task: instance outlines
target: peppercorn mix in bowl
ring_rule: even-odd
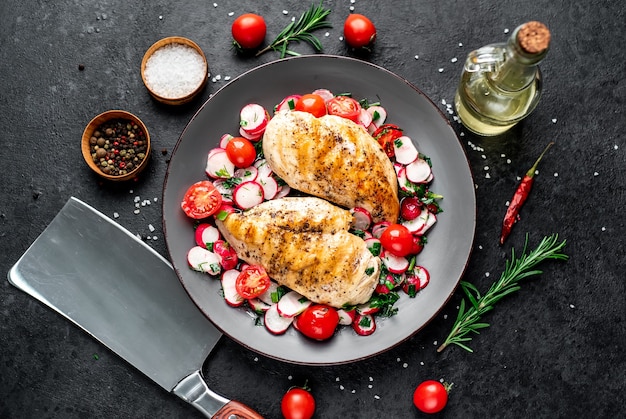
[[[145,53],[141,65],[141,76],[144,84],[150,93],[157,101],[171,105],[180,105],[191,101],[205,86],[208,79],[208,64],[202,49],[193,41],[185,37],[172,36],[160,40],[153,44]]]
[[[149,133],[144,123],[136,116],[126,111],[120,110],[109,110],[94,117],[88,124],[83,132],[81,146],[83,157],[90,168],[101,177],[113,181],[123,181],[135,178],[148,164],[151,146]]]

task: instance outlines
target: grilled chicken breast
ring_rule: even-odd
[[[321,199],[313,197],[288,197],[265,202],[242,213],[232,213],[223,221],[217,221],[218,228],[226,240],[235,250],[240,258],[251,264],[258,264],[264,267],[271,278],[315,302],[339,308],[346,304],[359,304],[368,301],[377,283],[380,267],[380,259],[372,255],[361,238],[348,232],[353,217],[349,212]]]
[[[295,111],[278,112],[268,123],[263,138],[263,152],[271,169],[291,187],[311,195],[326,199],[345,208],[362,207],[369,211],[375,222],[382,221],[397,222],[399,211],[397,176],[391,162],[377,142],[367,133],[363,127],[341,117],[328,115],[318,118],[308,113]]]

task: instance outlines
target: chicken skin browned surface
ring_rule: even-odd
[[[283,111],[275,115],[267,125],[263,139],[263,149],[264,155],[271,169],[290,186],[300,191],[325,199],[345,208],[362,207],[369,211],[374,222],[382,221],[397,222],[399,211],[397,176],[391,162],[380,146],[366,131],[363,127],[345,118],[329,115],[317,118],[307,112]]]
[[[264,202],[242,213],[232,213],[223,221],[217,221],[217,226],[227,242],[233,247],[241,259],[249,263],[263,266],[271,278],[297,292],[314,302],[339,308],[347,304],[354,305],[367,302],[371,296],[377,283],[381,263],[379,258],[372,255],[363,239],[348,232],[353,218],[349,212],[321,199],[313,197],[288,197]]]

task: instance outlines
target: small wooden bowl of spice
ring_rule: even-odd
[[[135,178],[148,164],[151,147],[150,138],[147,128],[139,118],[131,113],[121,110],[110,110],[96,116],[90,121],[83,132],[81,145],[83,157],[90,168],[98,175],[108,180],[115,181],[123,181]]]
[[[160,102],[171,105],[179,105],[191,101],[206,85],[208,78],[208,65],[205,55],[199,46],[188,38],[174,36],[162,39],[153,44],[145,53],[141,65],[141,74],[144,84],[152,96]]]

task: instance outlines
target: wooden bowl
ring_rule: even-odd
[[[81,143],[82,154],[85,161],[90,168],[97,174],[103,178],[112,181],[123,181],[135,178],[148,164],[151,148],[150,135],[144,123],[136,116],[131,113],[121,110],[109,110],[94,117],[88,124],[83,133]],[[122,160],[125,167],[129,162],[133,165],[130,170],[122,168],[123,172],[119,174],[113,174],[107,173],[100,163],[98,158],[94,159],[94,154],[98,151],[92,148],[95,142],[97,147],[110,151],[109,156],[117,157],[121,153],[128,156],[126,160]],[[137,140],[133,141],[133,137],[129,133],[124,126],[123,132],[118,132],[111,136],[117,138],[118,145],[115,144],[115,140],[104,133],[97,134],[105,124],[115,120],[127,120],[131,125],[131,131]],[[134,145],[135,141],[139,141],[139,131],[143,132],[144,149],[137,150],[138,145]],[[98,146],[98,138],[109,139],[109,143],[105,146]],[[136,161],[131,156],[131,148],[133,153],[138,150]],[[144,157],[141,159],[139,153],[143,152]],[[113,150],[118,150],[117,153]]]
[[[160,40],[154,43],[145,53],[141,64],[141,76],[144,84],[152,96],[159,102],[171,105],[178,105],[186,103],[192,100],[206,85],[208,78],[208,64],[205,56],[202,50],[196,43],[189,39],[184,37],[172,36]],[[203,76],[194,89],[177,97],[173,97],[167,96],[160,91],[155,91],[155,86],[151,85],[146,76],[146,66],[149,60],[155,52],[161,48],[171,44],[181,44],[193,48],[200,56],[204,65]],[[171,80],[172,85],[179,80]]]

